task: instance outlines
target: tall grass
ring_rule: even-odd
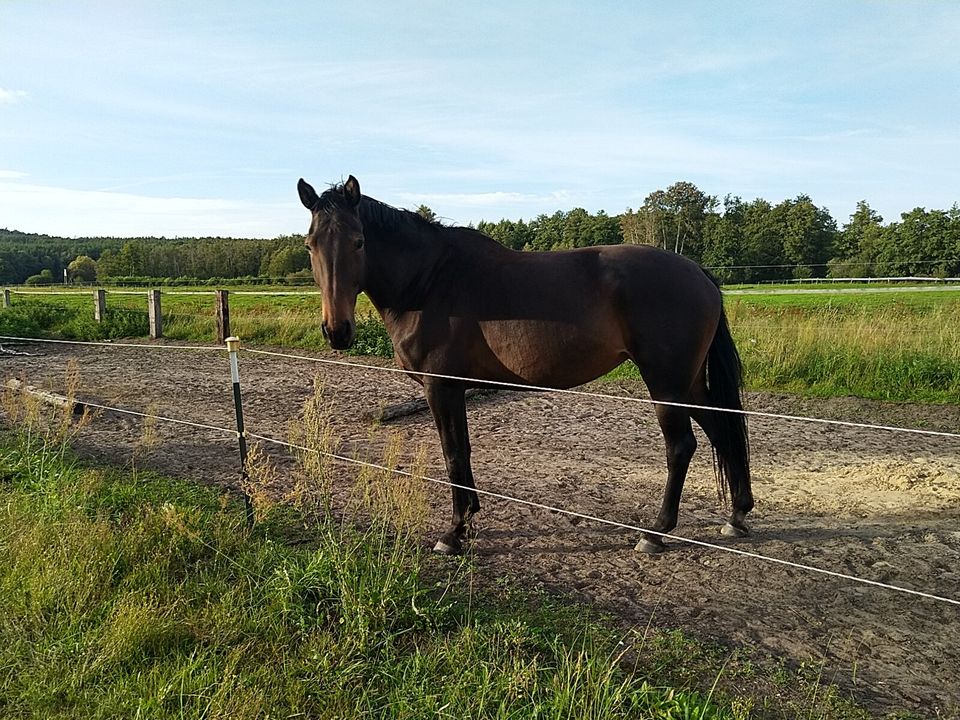
[[[12,307],[0,310],[0,335],[35,337],[54,337],[71,339],[96,340],[130,337],[145,337],[148,333],[148,317],[146,309],[138,310],[122,308],[109,309],[102,323],[97,323],[94,319],[91,305],[88,300],[81,305],[78,299],[70,297],[58,297],[54,300],[31,297],[29,301],[16,304]]]
[[[729,318],[742,357],[749,386],[754,389],[796,392],[823,396],[850,395],[892,401],[924,401],[956,403],[960,400],[960,303],[916,307],[898,303],[875,306],[858,304],[778,305],[768,306],[740,301],[728,303]]]
[[[939,299],[928,293],[896,295],[834,296],[761,296],[727,297],[725,305],[730,326],[744,365],[744,379],[748,389],[822,396],[855,396],[879,400],[948,403],[960,403],[960,299]],[[640,378],[637,368],[628,362],[609,375],[613,378]]]

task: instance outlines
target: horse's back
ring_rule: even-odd
[[[718,320],[722,302],[718,287],[709,275],[696,263],[681,255],[651,246],[639,245],[612,245],[539,253],[514,253],[515,270],[502,274],[507,281],[499,288],[505,296],[514,298],[514,302],[536,307],[550,306],[575,322],[597,322],[610,315],[617,315],[618,321],[630,324],[640,321],[647,327],[685,323],[689,325],[714,327]]]
[[[606,281],[612,284],[622,302],[662,315],[667,319],[683,314],[685,308],[691,313],[718,317],[721,300],[719,289],[711,277],[695,262],[681,255],[650,246],[621,245],[603,247],[601,251]]]
[[[501,247],[480,248],[483,252],[467,251],[452,264],[433,296],[433,303],[410,320],[397,348],[403,364],[436,372],[567,388],[599,377],[646,347],[666,349],[675,344],[685,353],[701,354],[701,340],[687,340],[686,336],[701,335],[719,316],[718,291],[705,273],[687,258],[646,246],[601,246],[571,250],[539,253],[514,252]]]

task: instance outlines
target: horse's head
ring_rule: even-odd
[[[298,192],[303,205],[313,214],[305,243],[310,255],[313,276],[322,293],[322,333],[333,349],[347,349],[354,342],[356,300],[364,285],[365,264],[364,234],[358,211],[361,195],[358,181],[351,175],[343,185],[331,189],[318,196],[314,188],[301,178],[298,184]]]

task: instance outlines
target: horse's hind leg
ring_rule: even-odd
[[[717,466],[723,470],[718,479],[719,483],[726,480],[730,488],[732,510],[729,520],[721,529],[722,534],[729,537],[744,537],[750,534],[746,522],[746,516],[754,507],[749,470],[742,458],[732,451],[728,437],[733,422],[740,421],[734,414],[705,410],[693,410],[691,414],[711,442],[716,454]],[[701,381],[695,388],[692,403],[699,405],[711,405],[705,383]]]
[[[475,488],[470,463],[470,446],[468,434],[465,398],[465,389],[462,385],[428,379],[424,384],[425,394],[439,433],[449,479],[452,484],[453,514],[450,528],[444,533],[435,545],[434,550],[443,554],[456,554],[462,551],[461,539],[465,533],[469,517],[480,510],[479,495],[471,489]]]
[[[684,408],[665,405],[656,405],[656,414],[665,440],[668,472],[661,509],[651,530],[663,533],[670,533],[677,525],[680,501],[684,483],[689,465],[697,446],[697,441],[692,430],[689,412]],[[645,533],[635,548],[649,554],[661,552],[665,547],[662,536],[652,533]],[[666,396],[653,399],[666,400]]]

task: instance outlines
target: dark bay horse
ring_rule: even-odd
[[[636,363],[653,399],[741,410],[741,364],[728,327],[718,286],[699,266],[685,257],[649,246],[604,246],[552,252],[515,252],[473,229],[443,226],[361,195],[358,181],[353,177],[319,194],[302,179],[298,183],[299,197],[312,216],[306,242],[315,279],[322,293],[323,333],[334,349],[348,349],[354,340],[356,299],[364,291],[382,317],[400,365],[422,384],[438,430],[449,478],[454,487],[452,524],[435,545],[438,552],[459,553],[469,517],[481,508],[472,476],[465,398],[470,383],[417,375],[427,373],[567,389],[594,380],[629,359]],[[753,508],[746,423],[743,414],[656,404],[655,409],[666,444],[667,478],[661,510],[651,530],[666,533],[676,527],[683,484],[696,444],[690,418],[701,426],[714,449],[719,482],[729,484],[732,513],[721,533],[739,538],[748,534],[744,516]],[[646,532],[636,548],[650,554],[665,549],[661,536]]]

